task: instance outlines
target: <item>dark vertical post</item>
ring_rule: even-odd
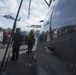
[[[16,23],[18,18],[19,13],[23,0],[21,0],[21,2],[17,13],[14,23],[12,31],[13,34],[14,32],[16,27]]]
[[[29,5],[28,13],[28,17],[29,19],[30,12],[31,0],[30,0]]]
[[[4,65],[6,54],[7,56],[7,53],[11,39],[14,33],[16,26],[17,19],[19,14],[20,10],[23,0],[21,0],[18,11],[17,12],[17,13],[14,23],[12,30],[12,33],[9,39],[8,45],[7,45],[5,53],[1,64],[0,71],[0,75],[1,73]]]

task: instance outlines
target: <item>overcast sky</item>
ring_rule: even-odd
[[[23,30],[28,30],[30,29],[26,27],[29,25],[39,25],[42,23],[39,23],[39,21],[44,19],[46,14],[47,14],[48,8],[47,4],[43,1],[45,0],[31,0],[32,2],[31,1],[31,6],[30,10],[31,8],[30,13],[31,13],[28,19],[28,14],[29,0],[23,0],[23,1],[19,15],[18,19],[20,16],[21,19],[22,20],[17,22],[17,27],[20,27],[22,31]],[[16,17],[17,9],[18,11],[19,4],[21,0],[0,0],[0,27],[7,28],[9,27],[12,28],[14,21],[14,20],[7,19],[3,17],[2,16],[6,14],[6,15],[10,14],[11,16]],[[48,2],[50,1],[48,0],[47,0]]]

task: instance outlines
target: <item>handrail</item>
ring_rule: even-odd
[[[16,26],[17,19],[19,14],[20,10],[23,0],[21,0],[18,11],[17,12],[17,13],[14,23],[12,30],[12,33],[9,39],[9,41],[7,45],[5,53],[1,64],[0,71],[0,75],[1,75],[2,70],[4,65],[5,59],[8,51],[9,45],[10,43],[15,30]]]

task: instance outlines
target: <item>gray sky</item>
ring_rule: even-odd
[[[43,1],[45,0],[30,0],[32,1],[31,4],[31,8],[30,13],[31,13],[28,19],[28,14],[29,0],[23,0],[22,6],[20,12],[19,16],[21,19],[22,20],[17,22],[17,27],[20,27],[22,31],[23,30],[28,30],[30,29],[26,27],[29,25],[35,24],[34,25],[36,24],[39,25],[42,23],[39,23],[39,21],[44,19],[46,14],[47,14],[48,8],[47,4]],[[2,16],[6,14],[6,15],[10,14],[11,16],[15,17],[19,6],[19,4],[21,0],[0,0],[0,27],[7,28],[9,27],[12,28],[14,21],[9,19],[7,19],[3,17]],[[50,1],[48,0],[47,0],[48,2]]]

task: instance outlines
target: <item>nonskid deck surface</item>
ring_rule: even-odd
[[[19,55],[19,59],[14,61],[13,61],[10,59],[6,68],[6,70],[4,74],[5,75],[38,75],[36,74],[37,72],[36,66],[37,68],[36,64],[37,66],[36,61],[35,63],[32,59],[33,54],[34,56],[35,51],[31,52],[33,53],[27,54],[28,53],[21,54]]]
[[[2,74],[5,75],[34,75],[32,74],[36,75],[36,69],[37,65],[36,67],[36,61],[35,63],[32,59],[32,57],[36,52],[36,46],[33,47],[32,53],[28,54],[26,53],[27,51],[27,45],[22,45],[21,47],[20,45],[19,55],[19,59],[14,61],[11,60],[12,50],[12,48],[8,48],[11,49],[10,52],[10,57],[6,68],[4,73]],[[1,67],[1,63],[6,49],[5,48],[7,47],[3,46],[0,48],[0,65]]]

